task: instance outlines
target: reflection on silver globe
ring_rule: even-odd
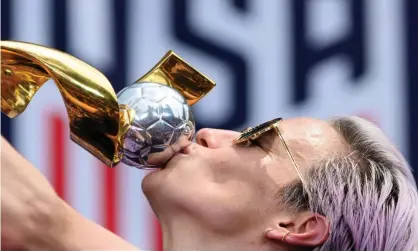
[[[188,145],[195,133],[195,124],[191,110],[184,97],[176,90],[170,87],[156,83],[135,83],[118,92],[118,100],[119,104],[124,104],[135,111],[135,117],[127,133],[123,142],[123,152],[124,156],[122,162],[128,165],[140,168],[151,168],[160,167],[168,161],[174,154],[178,152],[184,147]]]

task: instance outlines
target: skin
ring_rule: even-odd
[[[45,177],[29,162],[25,159],[2,137],[1,142],[1,163],[0,167],[1,179],[1,250],[8,250],[125,250],[133,250],[135,247],[93,222],[85,218],[59,198]]]
[[[256,145],[232,145],[232,141],[238,136],[239,132],[211,129],[203,129],[196,134],[196,141],[170,160],[162,170],[154,171],[145,177],[142,184],[143,190],[160,221],[162,227],[165,250],[296,250],[300,248],[316,246],[326,241],[329,233],[329,225],[325,216],[313,214],[312,212],[293,213],[285,210],[279,205],[276,196],[278,190],[290,182],[300,179],[283,145],[273,130],[259,138]],[[348,151],[346,145],[330,125],[323,121],[306,118],[283,120],[278,126],[302,173],[308,169],[315,160],[340,152]],[[57,242],[69,250],[75,247],[79,249],[134,249],[129,244],[84,218],[62,201],[55,208],[65,208],[65,217],[56,217],[51,225],[62,225],[67,226],[60,236],[56,237]],[[54,201],[49,187],[40,192],[34,197],[47,197]],[[14,199],[19,200],[21,195],[12,191],[5,184],[2,177],[2,190],[9,190]],[[34,171],[29,162],[25,163],[21,173],[14,178],[21,180],[18,176],[25,172]],[[6,213],[16,218],[16,209],[6,203],[10,208]],[[2,220],[2,229],[13,228],[16,223],[10,222],[4,225]],[[23,205],[17,205],[21,211],[29,211],[34,209]],[[29,246],[23,241],[14,241],[20,245]],[[34,185],[48,184],[44,181]],[[2,214],[5,207],[2,199]],[[3,165],[2,169],[13,169]],[[14,160],[17,156],[9,156]],[[46,203],[47,207],[54,203]]]

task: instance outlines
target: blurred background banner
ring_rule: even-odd
[[[193,108],[199,127],[211,127],[239,130],[278,117],[312,116],[323,119],[339,115],[359,115],[376,122],[407,157],[413,167],[418,165],[417,118],[418,100],[414,100],[417,93],[418,37],[417,23],[413,14],[418,12],[418,2],[411,0],[218,0],[1,0],[1,40],[18,40],[37,43],[65,51],[93,65],[107,76],[117,92],[149,70],[171,48],[192,65],[216,81],[217,87]],[[48,177],[60,195],[83,214],[143,249],[162,249],[158,225],[141,191],[141,181],[146,172],[121,165],[112,170],[105,167],[84,150],[70,141],[67,115],[59,91],[51,81],[41,88],[25,113],[12,121],[2,115],[2,134],[27,158]]]

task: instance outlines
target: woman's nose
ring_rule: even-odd
[[[199,130],[196,135],[196,139],[197,143],[205,147],[212,148],[217,148],[231,145],[233,140],[239,135],[239,133],[232,131],[215,129],[205,128],[200,130]]]

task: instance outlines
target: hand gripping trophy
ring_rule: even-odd
[[[77,144],[85,149],[108,166],[114,167],[121,162],[141,169],[154,168],[159,168],[184,147],[188,145],[195,133],[195,124],[191,107],[209,92],[216,84],[192,67],[173,52],[169,51],[150,71],[116,95],[109,81],[101,72],[84,62],[68,54],[51,48],[29,43],[13,41],[1,41],[1,108],[3,113],[12,119],[23,112],[38,90],[47,80],[52,79],[57,86],[63,98],[68,115],[70,127],[70,138]]]

